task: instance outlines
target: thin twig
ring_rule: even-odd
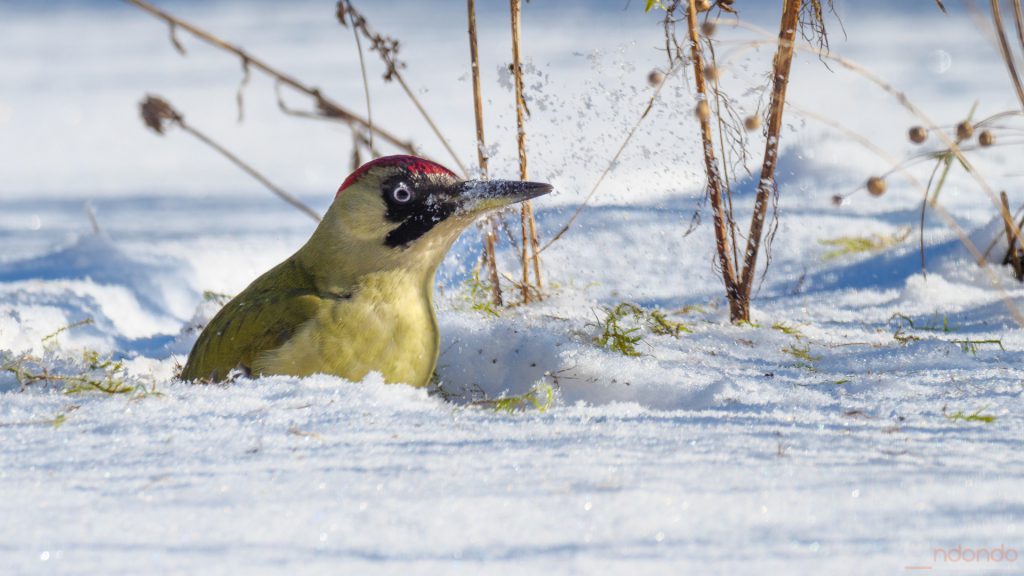
[[[814,54],[837,63],[874,84],[894,97],[900,104],[921,121],[930,132],[936,134],[946,148],[953,154],[992,202],[997,208],[1000,202],[993,189],[966,156],[958,143],[938,127],[936,123],[920,109],[902,92],[865,67],[852,60],[808,46],[795,45],[797,49]],[[960,238],[981,267],[985,267],[986,262],[980,251],[965,235]],[[776,44],[778,40],[756,40],[747,43],[747,47],[753,48],[764,44]],[[764,29],[736,20],[735,25],[766,34]],[[1024,315],[1014,306],[1012,310],[1015,318],[1024,327]],[[1021,238],[1020,230],[1016,228],[1015,233]],[[1016,223],[1011,223],[1012,227],[1017,228]],[[732,54],[734,59],[739,54]]]
[[[474,104],[474,111],[476,130],[476,147],[481,180],[488,178],[488,159],[485,152],[485,145],[482,94],[480,79],[475,4],[475,0],[467,0],[468,24]],[[484,223],[484,258],[490,280],[492,303],[496,306],[501,306],[503,302],[495,248],[497,236],[497,217],[489,214]]]
[[[1024,109],[1024,86],[1018,73],[1016,67],[1014,60],[1014,54],[1010,46],[1003,24],[1000,11],[999,0],[991,0],[991,5],[993,21],[999,40],[1001,52],[1009,74],[1017,93],[1023,111]]]
[[[298,209],[319,223],[321,219],[317,212],[292,195],[271,182],[254,168],[240,159],[221,145],[197,129],[186,123],[184,117],[165,100],[157,96],[148,95],[139,107],[145,124],[160,134],[164,133],[168,123],[174,124],[215,150],[262,184],[272,192],[292,206]]]
[[[740,319],[749,321],[749,302],[768,203],[776,188],[775,174],[786,94],[794,51],[794,40],[799,21],[801,0],[786,0],[780,24],[777,49],[773,64],[773,85],[766,129],[766,145],[750,229],[748,236],[740,282],[739,289],[745,308]]]
[[[515,82],[516,115],[517,125],[517,142],[520,172],[520,179],[524,181],[528,179],[525,126],[524,127],[526,106],[523,94],[521,55],[521,0],[510,0],[513,56],[513,74]],[[521,204],[521,250],[523,294],[524,301],[529,302],[530,298],[529,283],[529,264],[532,260],[536,290],[539,296],[542,286],[539,253],[540,252],[535,219],[533,214],[532,203],[528,200]],[[528,251],[532,251],[532,256],[528,255]]]
[[[364,89],[364,93],[366,102],[367,118],[367,123],[370,128],[368,132],[369,149],[373,150],[373,132],[372,130],[373,122],[371,100],[365,60],[362,48],[361,39],[358,30],[353,27],[352,31],[356,43]]]
[[[740,303],[740,295],[734,263],[730,255],[727,221],[723,206],[721,182],[714,150],[710,120],[710,110],[705,113],[698,113],[700,124],[706,175],[708,182],[709,196],[712,206],[717,251],[727,297],[730,307],[730,316],[735,321],[747,317]],[[707,95],[704,74],[704,66],[701,52],[696,2],[688,2],[687,17],[692,65],[694,70],[695,83],[699,101],[707,105]]]
[[[1023,10],[1021,0],[1013,0],[1014,14],[1015,26],[1021,49],[1024,52],[1024,8]]]
[[[865,67],[852,60],[808,46],[797,45],[796,48],[835,62],[866,79],[894,97],[900,104],[921,121],[930,132],[936,134],[950,152],[954,154],[966,171],[997,206],[999,202],[992,189],[984,178],[963,153],[958,143],[943,131],[937,129],[937,125],[902,92]],[[935,203],[933,207],[946,223],[957,235],[961,242],[974,258],[978,266],[983,269],[1000,292],[1002,300],[1018,325],[1024,327],[1024,315],[1005,291],[1000,278],[987,264],[986,259],[978,248],[948,212]],[[764,34],[769,34],[764,29],[736,20],[733,24]],[[777,40],[753,40],[745,45],[751,48],[767,44],[776,44]],[[1020,228],[1015,222],[1009,222],[1014,232],[1020,239]],[[736,57],[737,53],[730,56]]]
[[[392,38],[381,35],[370,30],[367,20],[359,11],[355,9],[350,0],[340,0],[338,4],[338,20],[343,25],[351,24],[356,29],[371,43],[371,50],[377,52],[385,63],[386,69],[384,79],[388,81],[395,79],[412,102],[458,167],[464,176],[468,174],[466,168],[423,105],[419,99],[407,84],[400,71],[405,65],[396,59],[399,46],[399,42]]]
[[[1006,257],[1004,260],[1009,262],[1013,269],[1015,278],[1019,281],[1024,279],[1024,268],[1017,247],[1018,239],[1010,226],[1005,226],[1008,243],[1008,249]],[[1011,222],[1012,220],[1009,204],[1008,197],[1005,191],[1001,191],[1000,196],[1004,222]]]
[[[396,136],[376,126],[371,126],[369,122],[322,95],[319,89],[309,86],[269,65],[263,61],[249,54],[239,47],[229,43],[142,0],[124,0],[129,3],[164,21],[171,27],[172,33],[180,27],[199,39],[211,45],[227,51],[246,61],[255,68],[275,78],[279,82],[306,94],[314,99],[317,107],[325,116],[339,119],[352,126],[367,130],[371,130],[398,148],[415,155],[415,149],[411,143],[400,139]],[[183,53],[183,49],[176,41],[175,46]],[[172,41],[176,39],[172,34]]]

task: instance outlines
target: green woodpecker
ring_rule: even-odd
[[[463,181],[438,164],[412,156],[391,156],[376,159],[360,167],[345,180],[323,219],[305,245],[286,260],[262,275],[223,307],[203,331],[192,350],[181,376],[185,380],[222,381],[233,368],[254,375],[283,374],[301,376],[324,372],[357,382],[373,370],[382,373],[386,382],[426,386],[430,381],[439,353],[439,335],[432,300],[435,271],[458,236],[479,214],[551,192],[549,184],[512,181]]]

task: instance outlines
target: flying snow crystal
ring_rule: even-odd
[[[929,54],[928,66],[931,71],[937,74],[945,74],[951,67],[952,63],[952,59],[949,53],[941,49],[936,49]]]

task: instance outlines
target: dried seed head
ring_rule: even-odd
[[[650,86],[653,87],[658,87],[663,83],[665,79],[665,75],[662,71],[655,69],[650,72],[647,79]]]
[[[698,118],[703,121],[710,119],[710,108],[706,100],[701,100],[697,105],[695,112]]]
[[[988,147],[994,145],[994,137],[992,133],[988,130],[983,130],[978,137],[979,144],[983,147]]]
[[[883,177],[873,176],[867,180],[867,189],[872,196],[878,197],[883,195],[887,189],[887,184]]]
[[[346,27],[348,26],[347,17],[348,13],[348,9],[345,0],[338,0],[336,7],[336,17],[339,22],[342,26]]]
[[[744,126],[746,130],[750,131],[754,131],[759,129],[761,125],[761,117],[757,115],[749,115],[744,120]]]
[[[703,70],[703,72],[705,79],[711,82],[717,82],[719,78],[719,70],[714,65],[710,64],[706,64]]]
[[[956,134],[958,140],[968,140],[972,137],[974,132],[974,127],[969,121],[965,121],[958,124],[956,128]]]
[[[923,143],[927,139],[928,135],[928,130],[921,126],[915,126],[909,129],[908,135],[910,140],[914,143],[918,144]]]
[[[696,8],[698,12],[704,12],[710,10],[712,5],[710,0],[692,0],[696,2]]]
[[[832,196],[831,200],[832,200],[833,205],[838,206],[842,206],[844,203],[845,197],[839,194],[837,194]]]
[[[716,30],[716,25],[714,21],[708,20],[703,22],[700,29],[703,36],[708,37],[712,37]]]
[[[155,96],[147,95],[146,99],[140,104],[140,111],[145,124],[159,134],[163,134],[166,128],[167,122],[172,122],[177,123],[182,121],[183,117],[176,111],[164,100]]]

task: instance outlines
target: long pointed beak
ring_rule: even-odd
[[[458,197],[459,211],[464,214],[475,214],[504,207],[549,193],[554,189],[550,184],[524,181],[490,180],[475,180],[462,183],[460,193]]]

